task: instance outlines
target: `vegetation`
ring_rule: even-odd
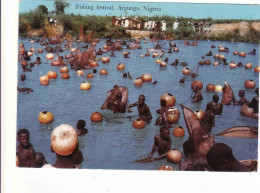
[[[173,17],[165,15],[161,16],[155,16],[151,17],[143,16],[138,18],[144,21],[145,19],[157,21],[167,20],[167,27],[166,32],[152,32],[149,36],[158,38],[171,37],[175,39],[186,39],[184,38],[204,40],[208,39],[212,40],[233,41],[240,41],[256,43],[260,43],[260,33],[252,29],[245,36],[241,36],[238,29],[233,33],[223,34],[216,36],[211,37],[207,37],[202,35],[198,36],[191,26],[186,25],[189,22],[196,22],[198,23],[202,21],[206,22],[210,22],[211,24],[228,23],[236,23],[244,21],[250,24],[255,21],[247,20],[213,20],[212,18],[202,19],[198,19],[178,17]],[[93,30],[94,31],[93,38],[104,38],[108,37],[115,38],[127,38],[131,35],[122,27],[116,27],[112,26],[112,16],[86,16],[71,14],[64,14],[65,8],[69,7],[69,3],[67,3],[61,0],[55,0],[54,5],[55,9],[52,13],[56,13],[53,17],[57,19],[59,25],[63,27],[63,35],[69,34],[75,37],[78,36],[80,27],[83,25],[84,34],[87,35]],[[30,30],[41,29],[44,31],[45,27],[48,22],[48,9],[44,5],[40,5],[35,10],[25,13],[20,14],[19,21],[19,36],[27,36]],[[180,24],[177,30],[173,31],[172,26],[176,19]],[[134,17],[133,15],[128,17]],[[260,22],[259,20],[256,22]]]
[[[61,0],[55,0],[54,4],[56,12],[56,14],[64,14],[64,11],[67,6],[68,8],[70,4],[65,2]]]
[[[37,8],[38,11],[44,14],[48,14],[48,8],[47,7],[43,5],[39,5]]]

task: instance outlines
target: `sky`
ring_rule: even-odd
[[[179,17],[199,19],[205,19],[210,17],[213,19],[237,19],[256,20],[260,20],[260,6],[255,4],[256,5],[240,4],[225,4],[193,3],[159,3],[151,2],[147,3],[141,2],[119,2],[87,1],[66,1],[70,4],[69,8],[65,8],[65,13],[71,13],[83,15],[94,15],[107,16],[105,15],[114,16],[131,16],[129,15],[143,16],[168,15],[174,17]],[[40,5],[45,5],[49,11],[54,10],[54,1],[50,0],[40,1],[42,0],[21,0],[19,8],[19,13],[30,12],[28,11],[33,10]],[[98,8],[98,6],[100,7],[104,6],[109,7],[113,6],[113,10]],[[123,7],[130,7],[133,9],[125,12]]]

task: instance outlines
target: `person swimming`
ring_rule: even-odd
[[[210,109],[211,110],[207,110],[203,116],[200,122],[201,126],[209,133],[210,131],[211,133],[212,127],[215,127],[215,116],[214,112]]]
[[[171,65],[176,66],[179,64],[179,60],[178,59],[174,59],[176,60],[172,63],[171,64]]]
[[[28,93],[35,92],[30,88],[20,88],[17,86],[18,93],[19,92],[25,92],[25,94],[30,94]]]
[[[192,102],[195,103],[201,102],[203,99],[201,92],[199,89],[199,88],[197,85],[193,87],[193,90],[194,94],[192,98]]]
[[[212,51],[210,51],[205,55],[208,56],[212,56]]]
[[[26,80],[26,75],[25,74],[21,74],[20,77],[20,79],[22,82]]]
[[[219,115],[222,114],[223,106],[223,104],[219,103],[218,104],[219,98],[220,97],[216,94],[214,94],[211,102],[207,104],[205,112],[209,110],[212,110],[215,115]]]
[[[20,129],[17,133],[17,140],[19,143],[19,145],[17,147],[17,154],[19,162],[19,167],[35,167],[39,168],[43,166],[45,164],[47,164],[47,162],[45,159],[44,155],[41,153],[36,153],[33,148],[33,146],[30,142],[30,135],[28,130],[26,129]]]
[[[249,107],[252,108],[253,108],[254,112],[253,116],[254,118],[258,118],[258,114],[259,102],[259,88],[256,88],[255,90],[255,94],[258,96],[253,97],[253,98],[249,104]]]
[[[137,106],[139,115],[139,118],[143,120],[147,123],[149,123],[151,121],[152,117],[149,107],[145,104],[145,97],[144,95],[140,95],[138,101],[138,102],[132,104],[127,107],[128,112],[132,112],[131,108]]]
[[[253,49],[252,51],[247,54],[252,55],[256,54],[256,49]]]
[[[168,128],[164,127],[161,127],[160,130],[160,134],[154,136],[154,143],[151,152],[148,156],[147,159],[153,158],[152,157],[153,155],[156,150],[156,148],[160,156],[166,153],[171,149],[172,139],[170,136],[170,132]]]
[[[117,92],[114,98],[110,98],[107,100],[108,106],[108,107],[112,109],[114,113],[124,113],[125,111],[126,104],[122,102],[120,101],[122,101],[122,97],[123,97],[121,92],[119,89],[118,91],[116,90],[113,92]]]
[[[62,124],[54,129],[51,136],[51,151],[55,153],[56,155],[56,160],[54,164],[53,165],[47,164],[42,167],[43,168],[65,168],[72,169],[79,168],[78,164],[82,163],[83,159],[83,157],[82,153],[79,148],[78,140],[78,136],[76,130],[71,126],[67,124]]]
[[[79,137],[80,136],[84,135],[88,133],[88,129],[83,127],[87,126],[86,125],[86,122],[83,120],[78,120],[77,124],[76,125],[77,130],[78,129],[77,133]]]
[[[237,101],[234,99],[233,103],[234,105],[243,106],[241,105],[246,104],[248,106],[249,105],[249,101],[246,99],[245,94],[245,90],[239,90],[238,94],[239,94],[240,99],[241,100]]]
[[[171,125],[167,120],[166,113],[168,111],[168,107],[166,107],[166,100],[162,99],[160,100],[161,108],[157,109],[156,112],[157,113],[160,115],[156,120],[155,126],[156,125],[157,127],[157,125],[166,127],[166,128],[170,129]]]
[[[166,100],[165,99],[161,99],[160,102],[161,108],[157,109],[156,112],[157,113],[161,115],[162,115],[168,111],[168,107],[166,107]]]

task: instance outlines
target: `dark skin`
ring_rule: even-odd
[[[155,125],[157,126],[157,125],[161,126],[165,126],[166,128],[170,128],[171,124],[167,121],[166,112],[168,111],[168,107],[166,107],[166,102],[165,100],[161,100],[161,108],[156,110],[156,114],[157,113],[161,115],[157,118]]]
[[[203,157],[197,157],[195,151],[194,143],[192,139],[190,138],[185,142],[184,142],[183,146],[183,150],[185,157],[186,158],[184,162],[180,163],[179,168],[180,171],[210,171],[211,169],[207,162],[207,160]]]
[[[156,114],[157,113],[161,115],[163,115],[166,111],[167,113],[168,108],[166,106],[162,106],[161,108],[156,110]]]
[[[257,114],[258,114],[259,99],[259,88],[258,90],[257,88],[255,94],[256,92],[257,96],[255,96],[252,100],[249,105],[249,107],[254,109],[254,113]]]
[[[200,90],[196,89],[198,88],[196,86],[193,90],[195,93],[192,99],[192,102],[195,103],[199,102],[203,100],[202,94],[201,94]]]
[[[168,107],[166,107],[166,101],[165,100],[161,100],[160,102],[161,104],[161,108],[156,110],[156,114],[157,113],[161,115],[163,115],[168,111]]]
[[[102,55],[103,53],[107,53],[108,51],[109,50],[105,51],[100,48],[99,49],[97,52],[97,55]]]
[[[21,74],[20,79],[21,77],[21,81],[24,81],[26,79],[26,75],[25,74]]]
[[[122,112],[125,107],[125,104],[121,102],[122,98],[122,94],[118,92],[115,98],[115,99],[108,100],[108,103],[111,108],[112,108],[114,113],[118,113]]]
[[[33,90],[29,88],[21,88],[17,87],[18,92],[25,92],[25,94],[29,94],[29,93],[33,92]]]
[[[30,139],[29,134],[25,133],[27,134],[21,134],[18,138],[18,140],[19,144],[17,148],[18,150],[17,154],[19,162],[19,167],[35,167],[39,168],[46,164],[48,164],[47,163],[43,154],[39,153],[35,153],[35,152],[32,145],[29,141]]]
[[[135,103],[128,106],[127,108],[128,112],[132,112],[131,108],[137,106],[139,114],[139,118],[143,120],[147,123],[151,121],[152,117],[149,107],[145,104],[145,97],[141,96],[139,96],[138,102]]]
[[[248,54],[252,55],[256,54],[256,49],[254,49],[249,53]]]
[[[78,136],[80,136],[84,135],[88,133],[88,129],[84,128],[79,128],[77,132]]]
[[[171,128],[171,124],[168,122],[166,117],[162,115],[158,117],[155,124],[157,127],[157,125],[166,127],[166,128],[170,129]]]
[[[56,154],[56,161],[52,166],[56,168],[67,168],[74,169],[79,167],[75,165],[82,163],[83,159],[83,157],[82,152],[79,150],[78,145],[74,152],[70,155],[66,156],[61,156],[63,155]]]
[[[202,119],[201,120],[201,124],[203,128],[209,132],[211,131],[212,127],[216,126],[215,125],[215,115],[212,110],[207,110],[209,111],[206,111]]]
[[[30,141],[29,134],[22,134],[18,137],[17,141],[18,139],[19,144],[17,148],[18,150],[17,154],[19,162],[19,167],[35,167],[35,161],[36,155],[34,150],[33,147],[29,141]]]
[[[214,111],[212,112],[216,115],[220,115],[222,113],[223,105],[223,104],[218,103],[219,98],[214,98],[213,96],[213,101],[207,104],[205,112],[209,110]]]
[[[123,58],[130,58],[129,54],[127,53],[126,52],[123,56],[125,57]]]
[[[154,140],[154,144],[152,148],[152,150],[148,157],[148,158],[152,158],[153,154],[156,150],[157,149],[159,154],[161,155],[166,153],[167,152],[171,149],[172,140],[170,136],[170,131],[167,129],[165,129],[161,131],[159,135],[155,135]]]
[[[30,72],[33,71],[25,66],[23,66],[22,69],[23,72]]]
[[[208,51],[210,52],[205,55],[207,56],[212,56],[212,51]]]
[[[116,113],[123,113],[125,112],[126,104],[120,101],[122,101],[122,96],[121,92],[119,88],[119,86],[115,85],[112,91],[112,94],[108,97],[108,101],[107,99],[109,109],[113,110],[115,114]]]
[[[238,101],[235,100],[233,101],[234,105],[242,106],[244,104],[249,105],[249,101],[245,98],[245,92],[243,91],[239,91],[239,94],[240,100]]]

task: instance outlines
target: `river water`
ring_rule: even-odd
[[[145,158],[151,151],[154,135],[159,134],[159,127],[155,126],[155,121],[157,117],[156,111],[160,106],[160,97],[165,93],[171,93],[176,97],[176,101],[185,105],[194,110],[199,109],[205,110],[207,103],[211,101],[214,93],[203,92],[204,101],[194,104],[190,101],[192,77],[185,77],[185,84],[179,84],[179,79],[183,77],[182,72],[183,66],[169,66],[176,58],[181,62],[186,62],[190,68],[195,67],[204,55],[210,51],[214,52],[212,57],[205,56],[205,59],[210,59],[213,64],[214,54],[218,52],[218,44],[229,48],[230,53],[223,53],[226,57],[228,63],[232,61],[245,63],[250,62],[255,66],[259,65],[259,55],[248,55],[244,58],[232,55],[234,51],[250,52],[254,47],[259,54],[259,45],[250,43],[210,41],[199,41],[198,47],[185,46],[182,40],[175,40],[180,52],[166,53],[163,57],[169,57],[167,68],[161,68],[155,62],[156,58],[148,57],[141,58],[140,55],[146,53],[148,48],[153,48],[153,42],[141,43],[142,49],[130,50],[130,58],[123,58],[123,51],[115,52],[116,57],[110,57],[110,62],[106,64],[99,63],[97,70],[104,68],[108,70],[108,76],[101,76],[95,73],[93,79],[87,80],[86,75],[92,70],[84,70],[85,76],[78,77],[73,69],[69,71],[70,79],[66,80],[60,78],[59,67],[51,66],[51,61],[45,59],[46,52],[32,56],[30,62],[34,62],[37,56],[41,57],[42,63],[32,68],[32,72],[23,72],[18,62],[18,87],[29,87],[35,91],[29,94],[18,93],[17,129],[26,128],[30,131],[31,141],[36,151],[43,153],[50,164],[54,163],[56,159],[55,154],[51,152],[50,147],[51,133],[54,128],[64,123],[76,126],[77,120],[85,119],[89,134],[79,137],[79,145],[84,157],[84,162],[80,165],[84,169],[120,169],[143,170],[155,170],[162,165],[169,165],[178,170],[178,164],[169,163],[166,159],[149,163],[130,163],[135,160]],[[112,111],[99,109],[105,100],[107,92],[112,89],[115,84],[129,87],[128,105],[137,101],[140,94],[144,94],[146,98],[146,103],[150,108],[153,118],[151,122],[143,130],[137,130],[132,127],[132,122],[138,116],[137,108],[133,108],[133,112],[115,115]],[[199,66],[199,76],[194,79],[199,80],[204,84],[203,91],[209,83],[224,85],[224,81],[228,81],[232,88],[237,99],[239,90],[244,88],[244,80],[253,79],[259,88],[259,74],[251,70],[247,70],[243,67],[234,69],[222,65],[218,66]],[[230,127],[242,125],[258,126],[257,120],[241,116],[240,107],[231,105],[224,107],[223,114],[215,117],[215,126],[212,130],[212,134],[216,134]],[[235,156],[238,160],[251,159],[257,159],[258,145],[258,139],[232,138],[219,137],[215,136],[215,141],[225,143],[231,147]],[[182,152],[182,144],[188,138],[188,134],[180,105],[175,105],[181,112],[179,124],[173,124],[171,130],[171,136],[173,140],[172,148],[178,149]],[[116,124],[105,121],[99,123],[91,123],[90,115],[97,111],[122,122]],[[59,74],[57,80],[51,80],[48,86],[40,86],[39,77],[45,74],[51,69]],[[157,84],[146,83],[139,87],[134,86],[134,79],[144,73],[150,73]],[[38,122],[39,113],[45,110],[52,112],[55,120],[50,124],[44,125]],[[177,138],[172,135],[173,128],[178,125],[185,127],[185,137]],[[37,43],[30,43],[29,39],[20,38],[18,43],[24,43],[26,50],[33,46],[36,50],[43,47]],[[90,91],[80,91],[80,84],[85,81],[90,82],[92,86]],[[246,99],[251,100],[255,96],[254,89],[246,89]],[[123,62],[126,66],[124,71],[117,71],[116,65]],[[131,72],[132,80],[123,77],[123,72]],[[26,73],[26,80],[21,83],[20,78],[21,73]],[[103,47],[105,40],[101,40],[97,45],[96,49]],[[64,56],[70,52],[66,50],[60,55]],[[165,50],[169,47],[166,39]],[[133,118],[123,118],[132,114]],[[222,94],[218,93],[221,100]],[[216,48],[210,48],[214,44]],[[107,53],[102,56],[110,55]]]

